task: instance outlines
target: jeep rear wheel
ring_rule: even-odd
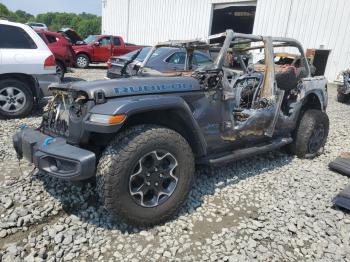
[[[102,155],[97,168],[97,190],[101,200],[106,208],[114,218],[119,217],[133,225],[142,226],[150,226],[164,222],[172,217],[179,209],[185,201],[191,189],[194,173],[194,160],[192,151],[186,140],[179,134],[172,130],[163,127],[146,125],[134,127],[122,133],[116,137],[106,149]]]
[[[27,83],[14,79],[4,80],[0,81],[0,116],[7,118],[11,118],[22,117],[27,116],[32,111],[34,103],[34,98],[30,88]]]
[[[296,130],[293,143],[291,145],[291,151],[296,155],[301,158],[313,158],[323,153],[325,144],[327,140],[329,129],[329,121],[328,117],[326,113],[319,110],[307,110],[303,115]]]

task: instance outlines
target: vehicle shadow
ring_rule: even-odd
[[[180,217],[194,213],[197,209],[203,205],[205,196],[209,195],[213,195],[218,188],[224,188],[235,184],[239,185],[240,182],[248,178],[261,175],[262,174],[289,164],[294,157],[279,151],[275,151],[261,156],[257,156],[234,162],[225,166],[211,168],[209,167],[199,167],[196,171],[196,175],[193,187],[188,200],[179,213],[171,220],[174,221]],[[143,229],[141,228],[135,228],[120,221],[113,221],[106,210],[100,206],[97,193],[95,187],[94,181],[76,183],[59,179],[37,172],[32,179],[37,179],[42,181],[45,189],[50,195],[59,201],[67,215],[76,215],[82,223],[88,223],[104,229],[115,230],[119,230],[122,232],[135,233]]]
[[[63,78],[62,83],[78,82],[79,81],[86,81],[85,79],[77,77],[69,77],[67,76]]]
[[[93,65],[88,65],[90,66],[86,69],[99,69],[106,70],[108,68],[107,65],[108,64],[95,64]]]

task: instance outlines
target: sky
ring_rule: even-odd
[[[101,0],[0,0],[0,3],[5,4],[10,11],[15,11],[19,9],[31,14],[36,15],[41,13],[52,12],[67,12],[80,13],[84,12],[99,15],[101,15]]]

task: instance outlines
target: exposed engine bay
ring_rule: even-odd
[[[52,136],[58,136],[69,137],[69,125],[70,121],[76,122],[80,120],[87,113],[87,109],[85,103],[87,99],[85,95],[74,92],[57,90],[53,90],[54,96],[48,103],[44,110],[41,126],[41,131],[46,134]]]

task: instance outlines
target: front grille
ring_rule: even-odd
[[[46,134],[54,137],[58,136],[67,138],[69,135],[69,122],[68,122],[65,120],[59,120],[61,119],[56,120],[51,116],[53,115],[49,113],[48,115],[44,114],[43,117],[42,132]]]
[[[43,118],[41,128],[43,133],[51,136],[55,136],[69,137],[69,117],[71,104],[71,100],[68,96],[64,95],[56,95],[53,100],[48,103],[47,108],[45,108],[45,113],[43,114]]]

